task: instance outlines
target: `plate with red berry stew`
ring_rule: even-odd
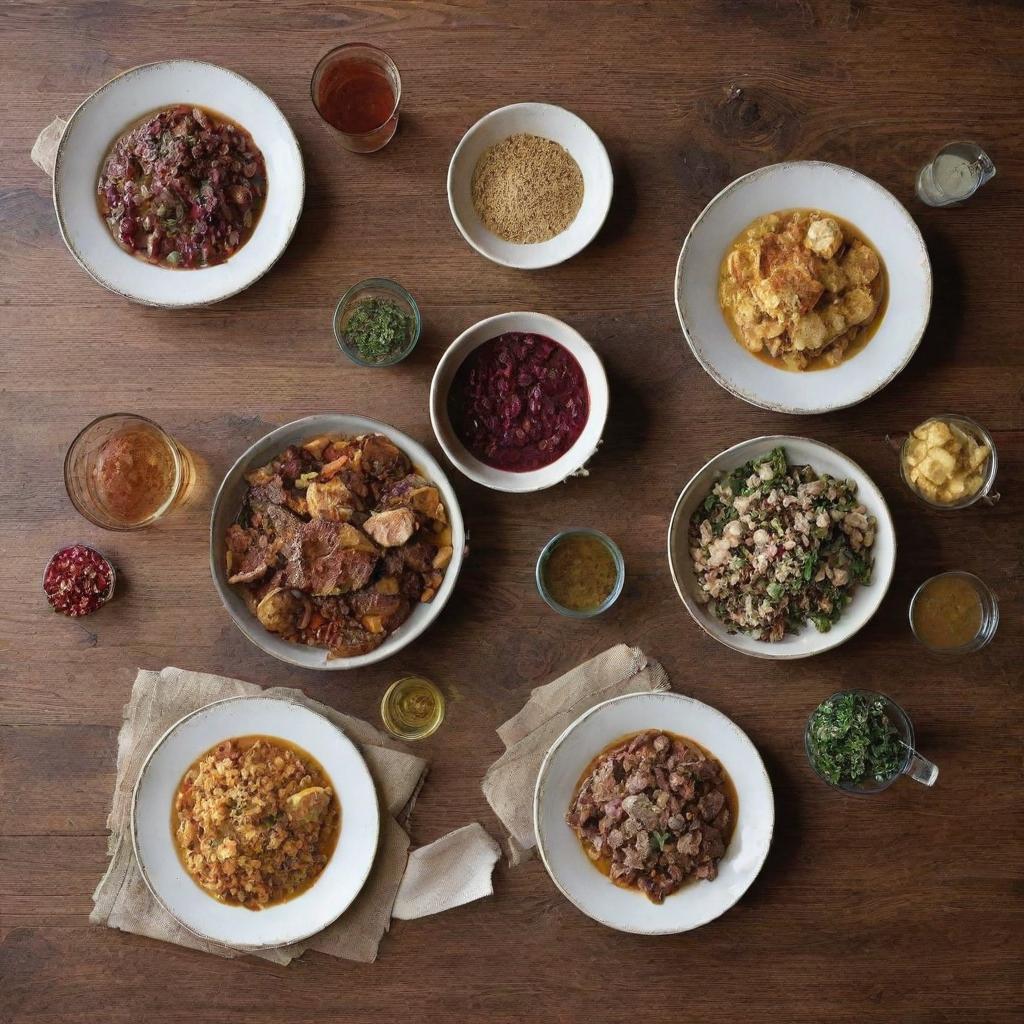
[[[532,312],[511,312],[488,318],[472,326],[454,341],[437,366],[431,386],[430,411],[435,435],[451,461],[468,477],[488,487],[509,492],[532,492],[560,482],[583,468],[599,444],[607,416],[609,396],[607,378],[597,353],[575,329],[554,317]]]
[[[196,61],[176,60],[141,66],[116,77],[87,99],[71,117],[58,148],[54,173],[54,201],[60,230],[72,254],[94,279],[112,291],[136,302],[165,307],[197,306],[219,301],[248,287],[271,267],[287,246],[301,211],[304,193],[303,163],[294,133],[274,102],[251,82],[221,67]]]
[[[613,698],[585,712],[555,741],[542,763],[535,790],[534,821],[539,851],[549,875],[565,896],[587,915],[614,929],[642,934],[669,934],[700,927],[730,909],[754,881],[768,854],[774,826],[773,788],[759,754],[747,735],[721,712],[692,698],[668,692],[644,692]]]

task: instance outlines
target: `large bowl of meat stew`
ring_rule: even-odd
[[[767,856],[774,828],[774,804],[771,784],[758,751],[742,729],[716,709],[685,695],[643,692],[614,698],[586,711],[555,741],[542,763],[535,790],[534,823],[540,856],[555,885],[577,908],[595,920],[617,930],[649,935],[677,933],[702,926],[726,912],[742,897],[757,876]],[[661,746],[666,740],[715,760],[728,793],[728,828],[720,831],[721,845],[711,856],[688,858],[693,869],[681,884],[654,890],[636,884],[636,876],[618,877],[578,836],[576,809],[578,795],[602,757],[632,737],[650,732]],[[624,792],[609,794],[593,820],[595,829],[607,837],[614,827],[621,831],[626,818],[620,808],[635,801],[659,803],[657,790],[670,782],[663,774],[634,786],[632,777],[616,769],[616,782]],[[686,826],[673,822],[658,833],[661,840],[673,830],[686,832]],[[698,820],[690,831],[708,833],[712,826],[709,820]],[[710,809],[724,818],[724,798]],[[651,865],[660,858],[651,841]],[[653,835],[659,825],[653,824],[642,835]],[[689,814],[687,805],[674,810]]]
[[[342,670],[356,668],[384,660],[416,640],[440,614],[455,586],[465,553],[466,533],[458,499],[442,468],[423,446],[388,424],[363,417],[339,414],[322,414],[299,419],[271,431],[245,451],[227,473],[215,497],[211,516],[210,563],[215,588],[237,628],[256,646],[279,660],[302,667],[320,670]],[[291,445],[299,446],[318,436],[356,437],[369,434],[382,434],[407,457],[415,471],[436,487],[446,510],[451,532],[452,554],[432,600],[415,604],[409,617],[374,650],[348,657],[332,657],[329,649],[292,642],[264,628],[246,602],[243,588],[229,584],[226,562],[226,538],[230,527],[239,520],[250,486],[246,475],[272,461]]]

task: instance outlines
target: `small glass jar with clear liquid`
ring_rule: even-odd
[[[919,199],[928,205],[938,207],[960,203],[971,197],[978,189],[995,175],[997,169],[986,153],[974,143],[958,142],[946,146],[937,153],[933,160],[922,168],[918,176],[916,189]]]

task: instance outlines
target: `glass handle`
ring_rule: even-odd
[[[938,777],[939,771],[938,767],[933,763],[919,754],[916,750],[911,749],[911,757],[903,773],[917,782],[929,787],[934,785]]]
[[[989,507],[993,506],[999,502],[1001,496],[999,492],[993,491],[985,495],[980,500],[981,503]]]
[[[995,165],[987,154],[983,151],[979,150],[979,154],[974,162],[974,166],[978,172],[979,182],[979,186],[985,183],[995,176],[996,172]]]
[[[898,434],[896,435],[886,434],[884,438],[886,444],[893,452],[900,453],[908,435],[906,434]]]

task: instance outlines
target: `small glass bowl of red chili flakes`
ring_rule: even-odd
[[[113,594],[116,581],[116,572],[110,560],[93,548],[81,543],[77,543],[59,549],[50,559],[43,573],[43,590],[51,607],[56,611],[70,617],[80,617],[93,613],[109,601]]]

